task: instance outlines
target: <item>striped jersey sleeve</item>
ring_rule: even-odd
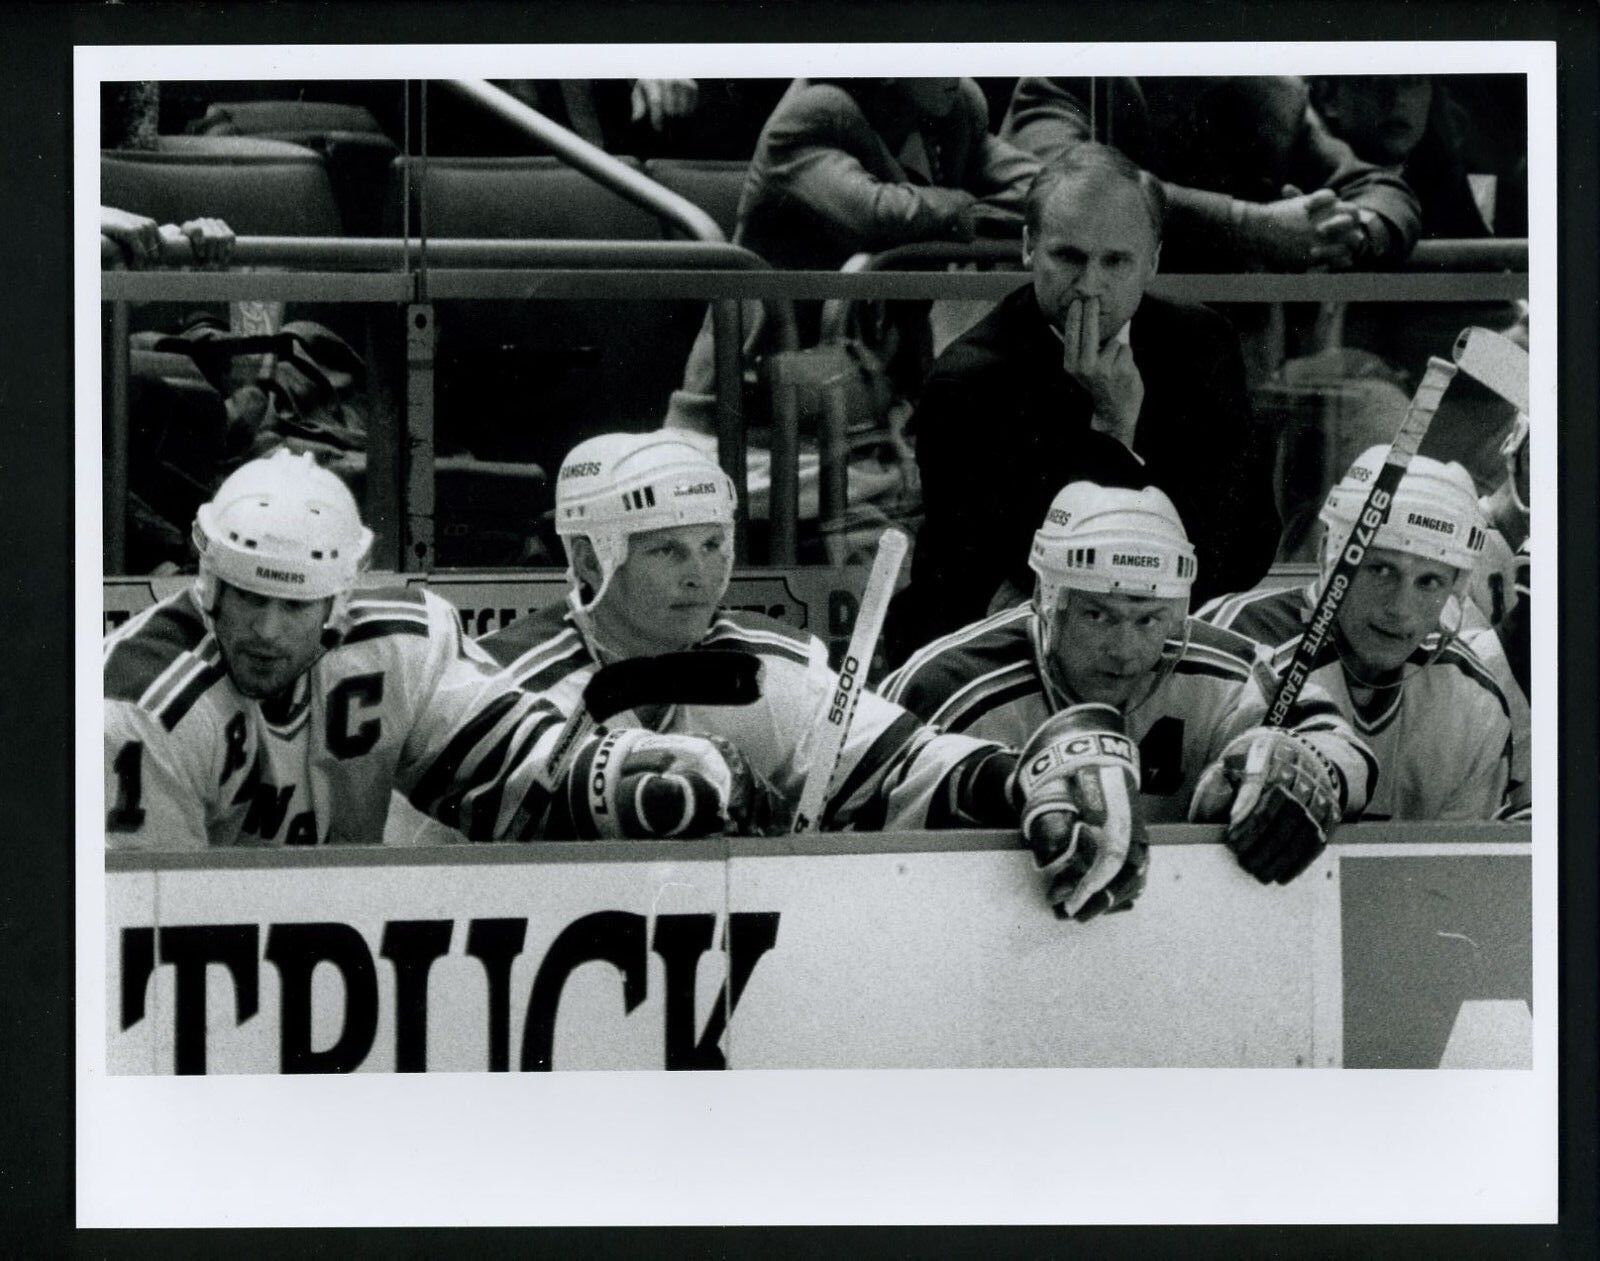
[[[206,802],[222,735],[195,706],[225,676],[215,639],[209,635],[190,593],[184,590],[150,607],[107,637],[103,645],[105,827],[108,847],[201,850],[209,845]]]
[[[826,830],[920,829],[964,825],[953,799],[969,761],[998,748],[993,742],[938,732],[898,704],[869,691],[862,692],[833,776],[820,824]],[[678,714],[680,729],[729,738],[795,808],[809,767],[825,713],[838,691],[839,677],[828,664],[826,648],[817,638],[757,613],[729,612],[718,617],[702,646],[757,653],[764,661],[763,696],[756,706],[718,709],[691,707]]]
[[[417,810],[474,840],[510,839],[512,821],[522,809],[541,809],[545,789],[536,782],[516,779],[519,767],[538,765],[541,754],[552,742],[561,717],[549,703],[515,686],[486,651],[463,634],[455,609],[440,597],[419,589],[404,589],[352,601],[350,624],[343,641],[347,647],[389,640],[409,698],[410,724],[398,761],[395,786]]]
[[[909,660],[879,683],[878,693],[942,730],[961,732],[975,728],[998,711],[1041,690],[1030,633],[1031,615],[1028,605],[1004,611],[950,633],[912,654]]]

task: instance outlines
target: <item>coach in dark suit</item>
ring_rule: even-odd
[[[891,655],[983,615],[1003,582],[1017,598],[1032,590],[1028,561],[1032,535],[1061,486],[1079,479],[1126,487],[1158,486],[1175,501],[1198,556],[1194,602],[1253,586],[1274,558],[1280,527],[1273,496],[1271,443],[1257,429],[1249,408],[1239,342],[1229,323],[1202,307],[1143,297],[1157,269],[1164,202],[1160,184],[1113,148],[1087,142],[1039,174],[1025,201],[1024,257],[1034,278],[943,353],[928,380],[913,420],[927,516],[915,550],[912,585],[896,612]]]

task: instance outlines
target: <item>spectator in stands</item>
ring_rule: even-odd
[[[1310,105],[1305,81],[1295,77],[1193,76],[1105,80],[1022,78],[1000,135],[1048,161],[1091,139],[1113,144],[1165,183],[1170,212],[1166,243],[1168,269],[1177,271],[1294,270],[1382,265],[1403,260],[1418,237],[1419,215],[1416,197],[1398,175],[1357,157],[1350,145],[1330,134]],[[1091,95],[1104,96],[1091,111]]]
[[[1165,204],[1161,184],[1114,148],[1085,141],[1043,171],[1027,195],[1023,257],[1032,279],[940,356],[912,420],[927,516],[914,553],[912,585],[895,610],[893,654],[982,616],[986,608],[1021,599],[1032,586],[1027,564],[1029,540],[1059,487],[1080,478],[1115,487],[1156,486],[1172,497],[1200,562],[1195,599],[1248,588],[1261,578],[1272,561],[1280,529],[1272,492],[1272,451],[1257,433],[1249,406],[1238,338],[1222,318],[1204,308],[1145,297],[1160,255]]]
[[[1022,200],[1038,162],[989,135],[983,94],[969,79],[795,80],[776,107],[762,132],[742,194],[734,240],[781,268],[836,269],[854,254],[913,242],[974,239],[982,225],[1008,221],[1019,229]],[[712,343],[708,319],[690,355],[682,388],[670,399],[667,426],[712,434]],[[774,347],[763,307],[747,304],[747,358]],[[802,304],[797,309],[802,344],[811,344],[818,335],[820,303]],[[921,330],[908,339],[912,359],[928,352],[925,308],[917,307]],[[921,378],[915,370],[901,372],[901,380]]]
[[[1312,103],[1333,134],[1350,145],[1359,157],[1400,175],[1416,194],[1421,208],[1421,235],[1425,238],[1480,238],[1490,235],[1490,227],[1469,180],[1464,149],[1468,124],[1465,112],[1431,75],[1352,75],[1348,76],[1318,76],[1309,80]]]

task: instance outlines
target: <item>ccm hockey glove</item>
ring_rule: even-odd
[[[1227,821],[1226,841],[1242,867],[1261,882],[1287,884],[1312,864],[1325,848],[1328,836],[1340,817],[1343,794],[1340,771],[1308,743],[1287,730],[1261,727],[1244,732],[1227,745],[1218,760],[1203,772],[1190,805],[1189,818],[1196,821]]]
[[[1038,728],[1022,751],[1014,771],[1013,790],[1021,802],[1021,830],[1048,885],[1048,898],[1058,918],[1086,921],[1102,913],[1127,909],[1144,887],[1150,857],[1144,827],[1136,812],[1139,769],[1137,750],[1126,735],[1122,715],[1108,704],[1080,704],[1054,715]]]
[[[578,751],[553,813],[553,827],[570,824],[570,834],[582,839],[635,839],[704,837],[723,833],[760,834],[774,825],[773,792],[731,743],[716,737],[655,733],[641,729],[624,729],[594,737]]]

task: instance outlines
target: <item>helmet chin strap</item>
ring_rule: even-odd
[[[1461,602],[1465,597],[1460,588],[1464,582],[1463,578],[1442,612],[1437,630],[1438,642],[1422,662],[1413,662],[1408,658],[1394,673],[1394,678],[1380,681],[1367,678],[1363,673],[1340,628],[1335,625],[1332,639],[1341,667],[1349,681],[1358,687],[1373,691],[1386,691],[1401,688],[1411,678],[1430,666],[1445,649],[1458,638],[1464,618],[1464,612]],[[1454,618],[1446,621],[1453,602]]]

